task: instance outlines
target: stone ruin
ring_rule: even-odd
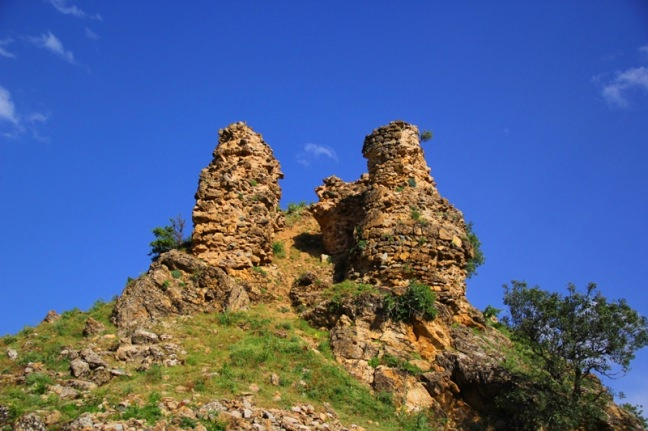
[[[262,138],[243,122],[239,122],[219,131],[219,142],[213,154],[213,161],[201,171],[193,215],[194,229],[192,237],[192,250],[194,255],[211,265],[222,268],[241,269],[271,263],[274,232],[283,225],[283,214],[278,210],[281,191],[277,181],[283,177],[278,161],[274,157],[272,150]]]
[[[363,154],[367,160],[369,172],[353,183],[346,183],[334,176],[324,180],[324,184],[315,190],[320,200],[313,208],[313,214],[320,225],[325,249],[346,264],[344,276],[366,283],[384,286],[398,291],[414,279],[431,286],[441,302],[465,300],[466,263],[473,255],[473,249],[467,237],[462,213],[439,195],[420,145],[419,130],[413,125],[400,121],[395,121],[373,131],[364,141]]]

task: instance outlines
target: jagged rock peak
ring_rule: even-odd
[[[192,238],[192,253],[215,267],[237,269],[267,264],[272,260],[272,244],[275,231],[283,226],[283,215],[278,209],[281,191],[277,181],[283,177],[280,166],[271,149],[261,136],[243,122],[237,122],[219,131],[219,142],[213,153],[213,161],[201,171],[193,214],[194,228]]]

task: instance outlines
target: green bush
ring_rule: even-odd
[[[428,130],[424,130],[420,135],[420,139],[422,142],[426,142],[430,141],[433,137],[433,132]]]
[[[473,223],[469,222],[466,226],[466,232],[467,238],[471,245],[473,250],[473,254],[472,258],[467,261],[466,268],[467,278],[471,278],[473,276],[477,274],[477,268],[485,263],[485,257],[481,249],[481,243],[476,235],[473,230]]]
[[[273,255],[279,258],[283,258],[286,256],[285,247],[284,243],[279,241],[277,241],[272,244]]]
[[[432,320],[436,317],[437,311],[434,305],[436,297],[428,285],[412,281],[403,295],[390,294],[385,296],[383,305],[386,313],[391,319],[396,321],[411,322],[415,319]]]
[[[151,249],[149,255],[154,260],[161,254],[169,251],[173,249],[186,249],[190,247],[191,243],[190,238],[184,238],[184,231],[185,221],[179,214],[175,219],[173,218],[169,219],[171,225],[155,227],[152,231],[156,239],[150,243]]]

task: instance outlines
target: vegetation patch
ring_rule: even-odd
[[[383,307],[388,317],[395,321],[399,321],[411,323],[415,319],[432,320],[436,317],[437,311],[434,304],[436,300],[436,296],[429,286],[415,281],[411,281],[404,295],[389,294],[384,297]]]

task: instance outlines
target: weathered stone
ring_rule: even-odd
[[[11,361],[15,361],[18,357],[18,352],[15,350],[10,348],[8,349],[7,350],[7,356]]]
[[[43,320],[44,323],[53,323],[59,319],[60,317],[60,315],[54,310],[50,310],[47,314]]]
[[[346,183],[336,177],[325,178],[323,186],[315,189],[320,201],[313,205],[313,213],[321,228],[323,241],[327,252],[333,255],[348,255],[345,278],[356,278],[363,282],[388,287],[400,293],[409,280],[415,279],[430,286],[437,294],[438,299],[454,306],[457,315],[469,308],[465,295],[466,263],[473,253],[470,242],[462,240],[466,235],[466,227],[461,213],[439,195],[420,146],[418,128],[401,121],[395,121],[375,130],[364,139],[363,154],[367,159],[369,172],[353,183]]]
[[[131,337],[131,342],[136,345],[155,344],[159,342],[159,336],[153,332],[147,331],[141,328],[136,329]]]
[[[1,404],[0,405],[0,427],[3,427],[9,423],[9,408]]]
[[[37,414],[29,413],[19,418],[14,425],[14,431],[47,431],[47,429],[41,418]]]
[[[85,361],[79,358],[76,358],[70,362],[70,370],[73,377],[80,378],[86,377],[91,374],[90,365]]]
[[[281,192],[278,181],[283,175],[270,147],[266,144],[262,137],[244,123],[239,122],[219,131],[219,143],[214,151],[212,163],[201,172],[193,215],[194,229],[192,237],[192,252],[211,265],[222,268],[247,268],[270,263],[272,258],[272,244],[275,231],[283,225],[283,215],[278,209]]]
[[[174,315],[187,315],[201,312],[238,311],[247,305],[245,289],[221,269],[209,265],[200,259],[176,250],[172,250],[159,256],[151,265],[147,273],[128,285],[118,299],[114,309],[112,319],[117,326],[124,328],[145,327],[164,317]],[[172,271],[178,271],[182,277],[176,278],[172,275]]]
[[[104,331],[106,327],[102,323],[96,320],[91,317],[88,317],[82,334],[85,337],[96,335]]]
[[[83,360],[89,365],[90,369],[95,369],[101,367],[109,367],[105,360],[103,360],[99,354],[89,348],[81,349],[80,355]]]
[[[66,386],[59,385],[55,385],[50,387],[50,391],[57,395],[60,399],[66,400],[78,398],[80,394],[76,389]]]

